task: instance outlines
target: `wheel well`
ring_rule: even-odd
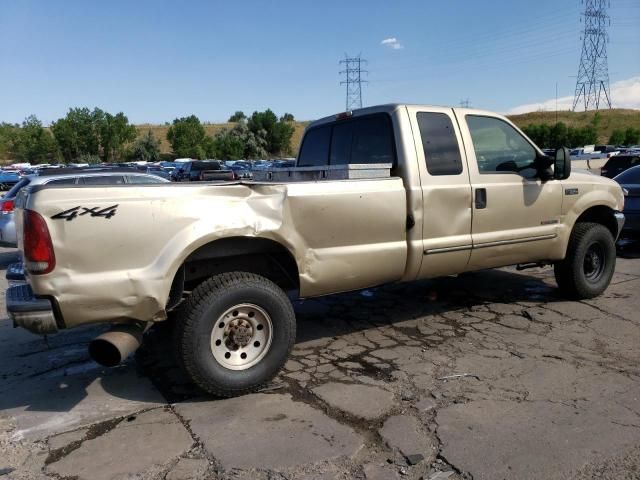
[[[184,288],[190,290],[207,278],[217,274],[233,271],[242,271],[257,274],[269,279],[285,290],[299,290],[299,278],[297,265],[294,258],[287,248],[275,241],[269,239],[249,237],[232,237],[213,241],[200,247],[188,256],[183,265]]]
[[[615,239],[618,233],[616,220],[614,216],[614,212],[610,207],[604,206],[595,206],[588,209],[580,215],[576,221],[576,224],[580,222],[590,222],[602,224],[609,229]]]

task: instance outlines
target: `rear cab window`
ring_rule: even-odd
[[[395,166],[396,162],[395,145],[391,120],[387,114],[381,113],[342,120],[312,128],[305,135],[296,166],[316,166],[358,164],[371,164],[388,163]]]

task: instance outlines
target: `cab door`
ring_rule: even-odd
[[[468,168],[462,145],[462,138],[452,108],[418,107],[407,107],[414,139],[422,188],[423,216],[422,226],[423,254],[422,262],[418,277],[423,278],[440,276],[464,271],[469,260],[472,246],[471,231],[471,188]]]
[[[469,165],[470,178],[473,192],[472,209],[472,229],[471,233],[473,246],[468,270],[524,263],[547,259],[550,251],[557,246],[562,198],[562,186],[558,180],[541,180],[534,165],[538,152],[535,146],[506,119],[477,112],[464,110],[464,114],[456,111],[461,127]]]

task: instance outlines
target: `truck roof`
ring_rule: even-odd
[[[389,103],[352,110],[351,112],[341,112],[315,120],[308,125],[307,129],[323,124],[332,122],[337,120],[339,116],[347,114],[350,118],[375,113],[392,113],[401,108],[405,107],[431,109],[448,109],[459,112],[489,115],[504,118],[503,116],[494,112],[469,108],[461,108],[439,105],[418,104],[396,103]]]

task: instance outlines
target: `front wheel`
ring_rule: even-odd
[[[200,285],[193,291],[177,319],[176,330],[177,352],[180,362],[193,382],[208,392],[217,396],[230,397],[255,391],[275,376],[286,361],[295,341],[296,320],[291,303],[282,289],[266,278],[254,274],[242,272],[231,272],[214,276]]]
[[[582,222],[575,225],[570,237],[565,259],[555,264],[554,271],[558,285],[563,292],[573,298],[583,299],[592,298],[601,294],[608,286],[615,270],[616,256],[615,241],[610,231],[604,225],[588,222]]]

